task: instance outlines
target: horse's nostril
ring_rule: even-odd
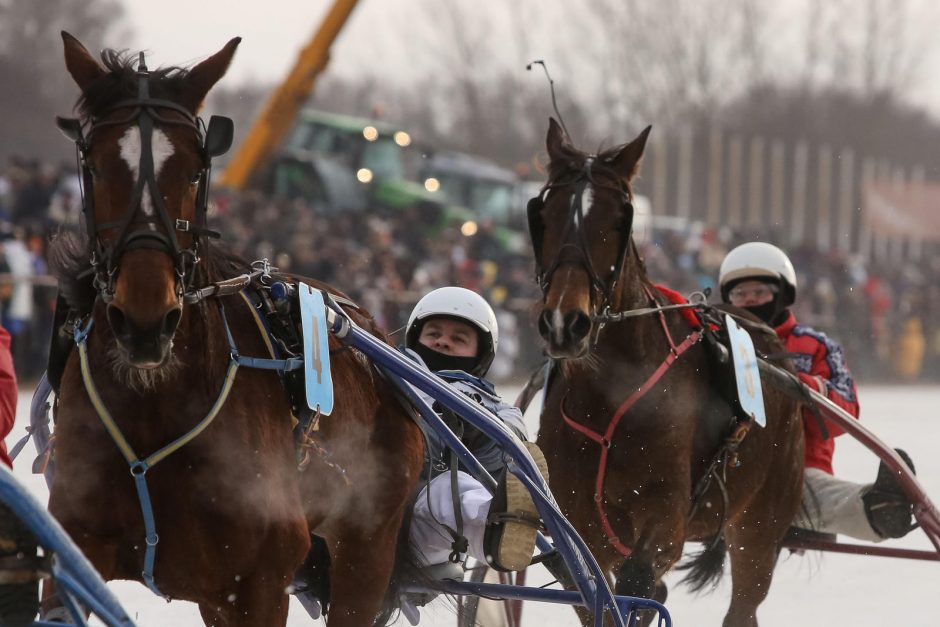
[[[115,336],[122,336],[126,331],[126,318],[121,309],[111,304],[107,309],[107,318],[110,326]]]
[[[587,336],[590,331],[591,325],[591,320],[586,314],[580,311],[568,313],[565,318],[567,328],[571,337],[578,340]]]
[[[551,318],[552,314],[551,311],[546,309],[540,314],[538,321],[538,329],[541,336],[547,338],[551,333]]]
[[[172,335],[175,331],[180,322],[182,309],[180,308],[174,308],[167,312],[164,319],[163,328],[163,333],[166,335]]]

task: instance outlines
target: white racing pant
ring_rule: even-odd
[[[452,550],[453,539],[441,523],[457,531],[457,526],[451,490],[451,473],[449,471],[436,477],[420,491],[414,509],[410,532],[410,541],[425,565],[432,565],[447,562]],[[467,473],[458,470],[458,489],[463,519],[463,535],[468,539],[470,556],[480,561],[485,561],[483,541],[487,518],[493,497],[485,487]]]
[[[837,478],[822,470],[814,468],[806,468],[804,478],[803,503],[800,511],[793,522],[794,526],[819,532],[842,534],[856,539],[874,542],[879,542],[883,540],[871,527],[867,518],[862,497],[872,484],[858,484]]]

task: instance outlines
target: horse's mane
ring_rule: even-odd
[[[196,285],[203,285],[231,278],[251,271],[251,264],[244,258],[230,249],[227,245],[220,243],[215,243],[205,238],[202,250],[202,259],[196,267]]]
[[[103,115],[114,103],[137,96],[138,85],[136,72],[138,53],[125,50],[106,49],[101,54],[102,64],[109,71],[87,86],[77,103],[77,108],[83,118],[94,118]],[[178,102],[184,84],[184,80],[189,73],[189,69],[173,66],[150,70],[150,97]]]
[[[71,309],[86,314],[91,311],[97,294],[93,284],[93,277],[90,273],[83,276],[83,273],[91,267],[89,250],[87,244],[87,237],[76,231],[63,230],[54,236],[49,246],[47,255],[50,272],[56,278],[60,295],[65,299]]]

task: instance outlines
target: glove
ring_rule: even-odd
[[[811,389],[825,396],[827,393],[827,388],[825,380],[821,377],[817,375],[811,375],[807,373],[799,372],[798,376],[801,381]]]
[[[442,420],[449,428],[460,436],[462,432],[463,422],[453,411],[436,401],[432,404],[431,409],[440,416]]]

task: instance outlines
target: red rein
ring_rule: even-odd
[[[621,419],[657,382],[677,359],[687,350],[697,343],[701,336],[701,332],[697,330],[689,334],[679,345],[675,344],[666,324],[664,314],[659,313],[660,322],[670,346],[670,351],[660,365],[640,387],[622,402],[611,419],[603,435],[574,420],[565,412],[564,405],[565,396],[561,402],[560,412],[565,422],[572,428],[598,444],[601,448],[599,464],[595,482],[594,500],[602,527],[609,543],[624,557],[630,557],[633,549],[623,544],[615,533],[607,515],[603,498],[603,487],[605,479],[608,456],[614,434]],[[656,286],[672,300],[676,300],[670,292]],[[647,294],[656,302],[647,288]]]

